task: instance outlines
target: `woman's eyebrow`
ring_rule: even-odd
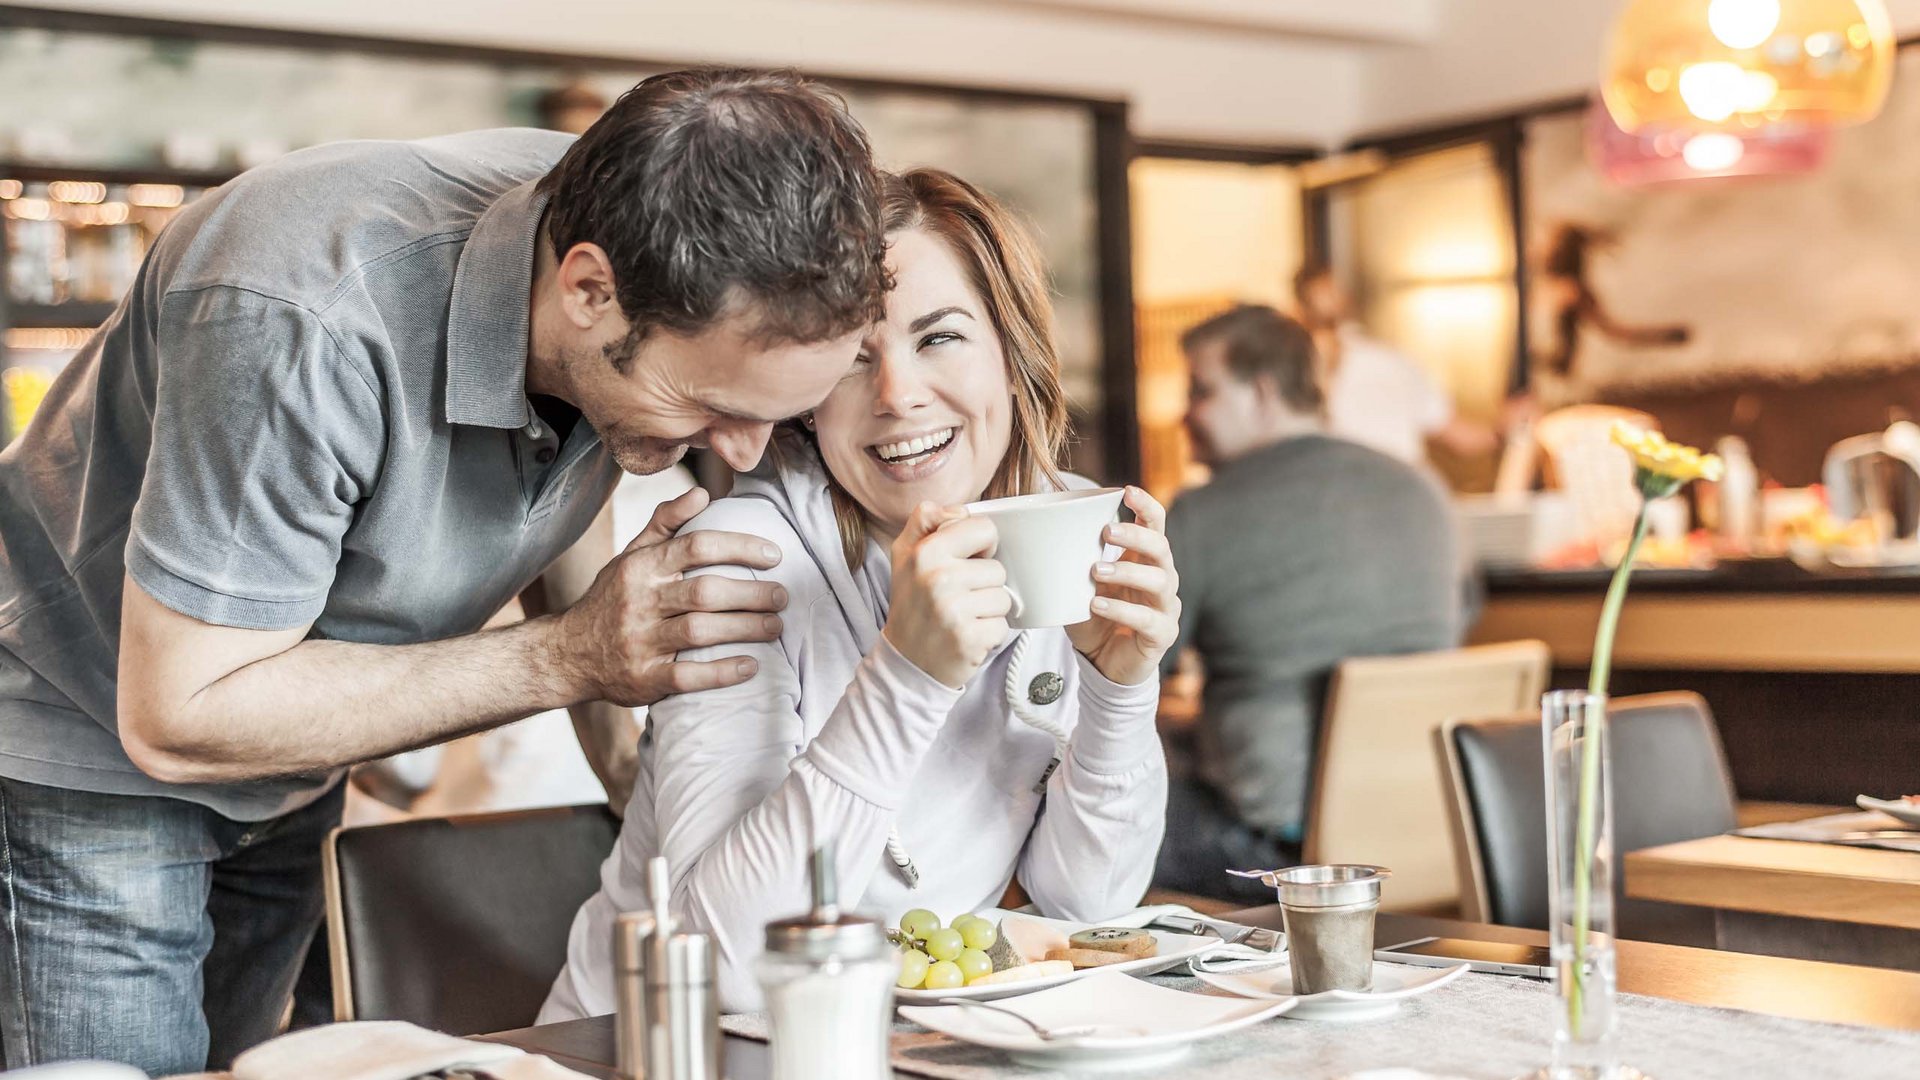
[[[933,325],[949,315],[956,314],[972,318],[971,314],[963,308],[958,306],[949,306],[926,313],[915,319],[908,327],[908,333],[917,333]]]

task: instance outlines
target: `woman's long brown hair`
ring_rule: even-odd
[[[972,289],[984,304],[1005,356],[1013,409],[1009,448],[983,497],[999,498],[1062,487],[1058,461],[1068,436],[1068,411],[1060,375],[1046,265],[1029,231],[1012,211],[973,184],[940,169],[923,168],[884,177],[881,197],[885,231],[889,236],[919,228],[942,240],[962,263]],[[847,563],[856,570],[864,560],[869,524],[858,503],[829,476],[828,482]]]

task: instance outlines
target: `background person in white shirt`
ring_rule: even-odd
[[[1449,394],[1417,362],[1371,336],[1354,320],[1350,297],[1325,264],[1307,263],[1295,277],[1294,290],[1301,321],[1313,334],[1324,368],[1321,381],[1325,389],[1328,432],[1366,445],[1410,464],[1423,465],[1428,461],[1430,441],[1461,457],[1479,457],[1496,451],[1500,440],[1491,428],[1459,417]]]
[[[995,906],[1015,879],[1046,915],[1093,922],[1132,908],[1147,889],[1165,825],[1167,773],[1155,725],[1159,662],[1178,634],[1177,584],[1160,505],[1136,487],[1124,496],[1137,521],[1107,526],[1104,539],[1124,555],[1095,567],[1094,617],[1074,627],[1009,632],[1009,598],[991,519],[966,515],[960,504],[1070,484],[1054,464],[1068,432],[1044,266],[1030,237],[992,197],[943,171],[918,170],[884,184],[882,204],[894,288],[852,371],[810,416],[811,434],[783,428],[761,464],[682,532],[742,528],[781,547],[783,558],[766,572],[718,566],[716,574],[776,581],[789,595],[780,639],[748,649],[758,671],[742,685],[666,698],[654,706],[620,840],[569,934],[568,961],[538,1019],[544,1024],[613,1010],[610,934],[617,912],[645,907],[645,864],[657,854],[669,860],[673,915],[714,936],[720,1008],[734,1012],[761,1007],[753,970],[767,923],[807,908],[809,852],[831,841],[843,905],[896,920],[910,908],[930,908],[944,920]]]

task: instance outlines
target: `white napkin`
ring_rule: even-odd
[[[1215,972],[1227,972],[1275,966],[1285,962],[1286,952],[1285,934],[1280,934],[1280,947],[1271,952],[1242,945],[1224,945],[1188,962],[1188,970]],[[1098,925],[1141,929],[1161,917],[1170,915],[1194,918],[1209,918],[1185,905],[1165,904],[1141,907],[1098,921]],[[993,909],[980,914],[996,921],[1007,914],[1037,914],[1028,910],[1009,912],[1002,909]]]
[[[327,1025],[283,1035],[238,1056],[231,1075],[237,1080],[405,1080],[452,1067],[479,1068],[505,1080],[585,1080],[580,1074],[511,1046],[457,1038],[398,1021],[364,1021]]]

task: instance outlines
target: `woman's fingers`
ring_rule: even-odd
[[[1116,624],[1133,630],[1143,643],[1152,649],[1164,649],[1170,646],[1177,635],[1177,620],[1156,608],[1111,597],[1097,597],[1093,602],[1093,614]]]
[[[953,515],[942,521],[940,525],[920,542],[919,554],[924,563],[939,560],[961,560],[989,554],[997,547],[997,530],[990,518],[966,515],[965,511],[956,507],[942,512]]]
[[[1172,572],[1162,566],[1145,563],[1121,562],[1096,564],[1093,577],[1099,584],[1135,590],[1140,593],[1163,601],[1177,594],[1177,582]]]
[[[1168,567],[1172,565],[1171,549],[1164,533],[1147,528],[1139,524],[1115,523],[1106,527],[1103,540],[1127,551],[1144,557],[1149,561]]]
[[[1123,502],[1136,515],[1136,523],[1152,531],[1164,533],[1165,529],[1166,512],[1164,506],[1150,494],[1141,488],[1128,486],[1123,496]]]

